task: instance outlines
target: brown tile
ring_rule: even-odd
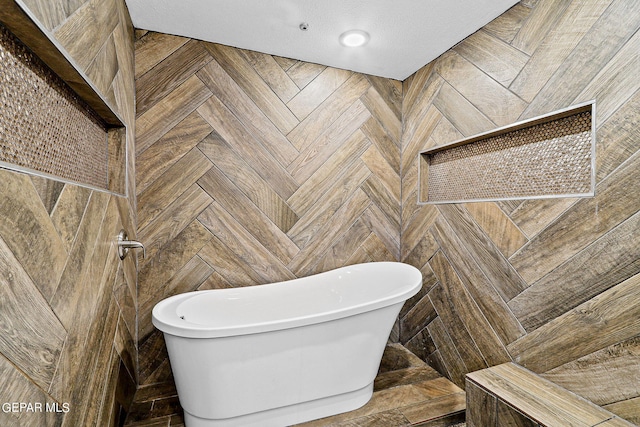
[[[423,382],[440,378],[440,374],[432,368],[426,365],[419,367],[412,367],[404,369],[381,373],[376,377],[374,385],[374,391],[379,391],[403,385],[408,385]]]
[[[398,409],[387,411],[372,415],[363,417],[348,421],[330,425],[333,427],[391,427],[389,426],[398,427],[412,426],[411,424]]]
[[[415,424],[440,418],[450,415],[457,412],[463,412],[466,407],[466,397],[464,392],[459,393],[450,394],[429,400],[416,403],[399,408],[403,414],[411,423]]]

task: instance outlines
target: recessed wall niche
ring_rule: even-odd
[[[423,151],[419,155],[419,179],[418,204],[458,203],[465,202],[593,196],[595,191],[595,100],[572,107]]]
[[[124,194],[124,158],[122,154],[125,142],[124,128],[110,126],[54,72],[37,56],[4,26],[0,24],[0,125],[0,167],[15,169],[120,194]]]

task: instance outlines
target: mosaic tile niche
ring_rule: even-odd
[[[53,72],[6,28],[0,24],[0,167],[29,171],[101,189],[108,189],[108,130],[104,121]]]
[[[593,196],[595,185],[595,150],[594,103],[590,102],[465,139],[453,143],[423,151],[420,155],[420,186],[419,191],[420,203],[450,203],[498,200]]]

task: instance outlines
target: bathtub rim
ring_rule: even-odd
[[[179,337],[200,339],[232,337],[294,328],[331,321],[352,316],[390,306],[407,300],[419,292],[422,286],[422,273],[416,268],[408,264],[399,262],[374,262],[351,265],[320,273],[309,277],[335,274],[348,269],[369,264],[377,264],[381,267],[390,266],[403,270],[402,274],[406,275],[409,284],[402,286],[399,291],[375,300],[366,300],[360,303],[337,309],[308,315],[233,326],[220,327],[190,322],[180,318],[176,312],[178,306],[191,298],[211,292],[225,291],[225,289],[219,289],[187,292],[169,297],[156,304],[152,311],[152,323],[161,332]],[[306,279],[306,277],[296,279],[254,286],[266,287],[271,286],[281,286]],[[244,288],[232,288],[235,290]]]

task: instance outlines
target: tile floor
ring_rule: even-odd
[[[367,404],[357,410],[297,425],[296,427],[400,427],[418,426],[429,427],[464,427],[465,392],[441,375],[399,344],[392,344],[386,348],[375,383],[373,397]],[[155,400],[148,405],[143,402],[134,403],[134,407],[126,425],[138,427],[184,427],[181,415],[161,415],[154,407]],[[148,416],[144,413],[148,407]]]

